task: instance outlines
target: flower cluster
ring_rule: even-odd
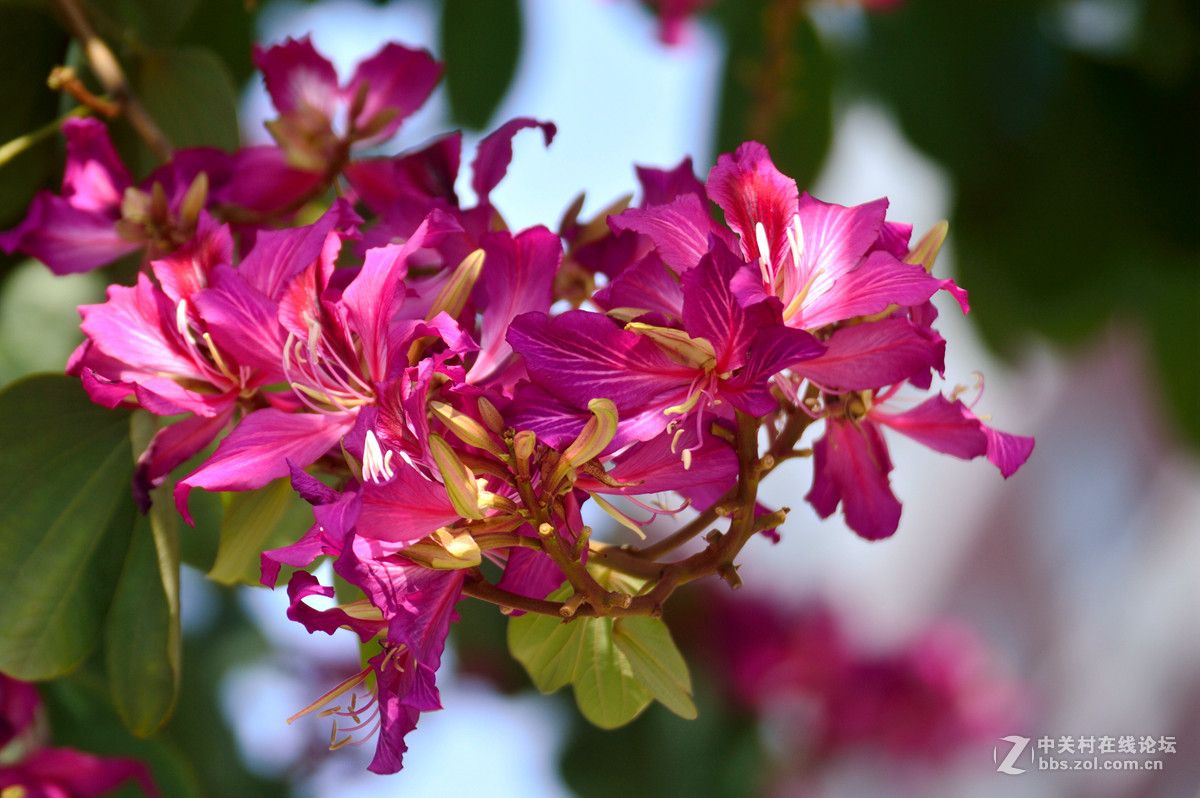
[[[640,204],[589,222],[570,212],[558,233],[542,226],[511,232],[489,198],[508,170],[516,133],[539,128],[549,145],[554,125],[516,118],[482,140],[471,166],[472,207],[458,200],[461,136],[452,134],[397,156],[357,158],[354,147],[387,138],[428,95],[440,71],[428,54],[389,44],[341,86],[331,65],[304,39],[255,53],[280,118],[268,125],[278,144],[231,153],[187,150],[135,185],[95,120],[67,122],[68,164],[61,193],[40,195],[26,220],[0,243],[38,257],[58,272],[83,271],[140,248],[147,254],[134,286],[111,285],[106,302],[80,308],[85,339],[67,366],[98,404],[137,407],[167,419],[139,460],[134,489],[143,505],[178,466],[219,441],[204,463],[175,481],[175,502],[186,519],[190,491],[248,491],[285,477],[313,507],[315,524],[292,544],[263,554],[263,582],[273,587],[283,566],[292,566],[289,616],[314,632],[348,628],[379,649],[366,668],[313,705],[355,697],[326,711],[346,720],[335,745],[379,735],[372,771],[397,771],[419,713],[440,707],[435,678],[457,601],[466,593],[514,611],[594,618],[661,615],[662,603],[679,584],[714,573],[738,585],[734,559],[754,534],[773,531],[787,514],[758,502],[759,481],[786,458],[812,456],[814,477],[807,499],[822,518],[842,507],[848,526],[868,539],[896,531],[901,505],[891,492],[884,426],[959,458],[987,457],[1007,477],[1030,455],[1032,440],[991,430],[955,395],[934,394],[907,410],[897,409],[904,393],[928,392],[945,354],[930,297],[945,290],[967,311],[966,292],[931,272],[944,224],[912,246],[908,226],[885,220],[886,200],[846,208],[813,199],[775,169],[764,146],[751,142],[720,158],[702,183],[687,160],[672,170],[639,168]],[[625,495],[657,517],[689,507],[695,517],[671,535],[633,550],[594,540],[581,512],[590,502],[639,532],[642,523],[612,502]],[[304,599],[334,594],[305,569],[323,555],[362,598],[319,611]],[[724,518],[730,527],[707,535],[707,547],[681,560],[662,558]],[[675,510],[631,498],[664,491],[680,495]],[[322,201],[323,213],[309,224],[287,226]],[[571,588],[563,602],[546,599],[566,582]],[[499,579],[484,576],[483,560],[499,565]]]

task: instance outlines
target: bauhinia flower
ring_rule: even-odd
[[[875,398],[870,391],[849,394],[827,402],[825,410],[826,432],[814,445],[814,483],[806,498],[821,517],[829,517],[841,503],[848,526],[863,537],[874,541],[895,533],[902,510],[888,482],[892,466],[882,431],[885,426],[940,452],[968,460],[984,455],[1007,479],[1029,458],[1034,446],[1033,438],[1008,434],[986,426],[961,400],[937,394],[907,411],[888,410],[886,403],[895,393],[893,389]]]

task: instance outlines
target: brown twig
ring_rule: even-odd
[[[160,161],[165,162],[172,158],[173,149],[170,141],[136,98],[118,61],[110,48],[97,34],[77,0],[53,0],[54,6],[62,17],[69,32],[81,42],[86,57],[94,72],[106,91],[120,107],[133,128]]]

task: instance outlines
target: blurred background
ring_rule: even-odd
[[[744,551],[743,588],[680,591],[666,616],[693,669],[700,719],[683,722],[656,704],[622,731],[588,728],[567,695],[539,696],[504,650],[504,619],[490,607],[466,601],[440,681],[446,711],[423,716],[400,774],[382,779],[364,771],[373,744],[328,754],[321,720],[284,720],[358,666],[354,638],[312,638],[284,618],[285,597],[256,588],[221,589],[203,579],[213,551],[202,527],[185,533],[184,617],[186,666],[179,710],[163,735],[139,741],[125,733],[88,668],[45,687],[56,743],[149,757],[169,796],[477,795],[510,796],[1197,796],[1200,779],[1200,295],[1200,8],[1191,0],[1013,0],[1003,3],[758,0],[476,0],[275,0],[90,0],[148,108],[178,147],[266,141],[261,121],[274,115],[250,63],[250,45],[308,34],[344,75],[387,39],[428,48],[447,62],[442,88],[383,151],[396,153],[456,126],[468,132],[466,147],[511,116],[554,120],[560,132],[549,149],[533,134],[516,139],[514,164],[493,199],[513,227],[555,226],[574,196],[585,190],[584,219],[637,188],[633,164],[671,168],[689,155],[702,179],[718,154],[751,137],[767,144],[778,167],[819,199],[849,205],[888,196],[889,219],[913,224],[917,235],[942,218],[951,225],[937,268],[972,292],[970,317],[942,303],[939,329],[949,342],[945,386],[987,384],[974,410],[999,429],[1038,438],[1032,460],[1007,482],[986,462],[963,463],[892,437],[893,484],[905,514],[894,538],[867,544],[834,518],[821,523],[800,499],[812,480],[810,464],[795,460],[768,485],[768,500],[794,507],[778,545],[761,539]],[[0,384],[37,370],[59,371],[79,338],[75,305],[103,300],[104,272],[57,279],[37,263],[0,260]],[[44,83],[51,66],[80,59],[45,3],[9,0],[0,5],[0,143],[41,128],[65,110]],[[54,137],[0,166],[0,230],[17,224],[34,192],[61,180],[61,142]],[[1060,740],[1094,740],[1098,760],[1161,760],[1157,770],[1040,772],[1036,755],[1070,758]],[[113,136],[139,178],[154,164],[119,122]],[[1030,739],[1014,773],[998,772],[1015,735]],[[1128,756],[1099,747],[1128,737],[1154,744]]]

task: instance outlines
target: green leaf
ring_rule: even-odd
[[[263,550],[297,540],[312,523],[311,507],[293,491],[288,478],[280,478],[257,490],[224,494],[225,510],[220,531],[220,541],[215,562],[208,574],[209,578],[220,583],[229,585],[241,582],[258,585],[260,575],[260,555]]]
[[[204,47],[182,47],[177,49],[148,52],[137,64],[136,89],[150,116],[158,123],[169,140],[177,148],[209,146],[230,150],[236,149],[239,143],[236,90],[228,68],[220,58]]]
[[[0,670],[19,679],[32,680],[54,677],[77,665],[94,647],[120,575],[136,513],[129,486],[134,466],[129,438],[129,412],[103,408],[90,401],[77,380],[55,375],[41,375],[17,381],[0,393],[0,519],[0,581],[6,592],[5,612],[0,613]]]
[[[614,621],[610,618],[588,618],[578,622],[585,629],[574,681],[574,691],[576,702],[582,714],[595,725],[604,729],[614,729],[634,719],[653,700],[650,692],[635,678],[630,660],[617,648],[613,633]]]
[[[179,602],[179,555],[178,536],[168,485],[155,490],[150,515],[138,517],[121,577],[106,624],[106,663],[114,703],[127,728],[137,736],[145,737],[158,730],[171,714],[178,694],[181,671],[181,648]]]
[[[730,152],[746,140],[756,140],[766,145],[778,170],[795,179],[802,189],[812,183],[827,152],[831,136],[832,66],[816,31],[800,4],[765,2],[761,0],[747,0],[737,3],[720,3],[714,10],[724,29],[730,46],[723,77],[718,134],[719,151]]]
[[[518,0],[490,0],[484,3],[473,0],[444,0],[441,22],[441,54],[445,61],[445,81],[453,118],[458,123],[476,129],[485,127],[495,112],[514,76],[522,38],[520,6]]]
[[[613,638],[617,648],[630,663],[634,677],[652,696],[677,715],[689,720],[697,717],[697,710],[691,696],[692,686],[687,664],[675,644],[665,623],[660,619],[645,617],[629,617],[615,620]]]
[[[508,626],[508,645],[511,655],[524,666],[535,686],[544,693],[551,693],[573,681],[584,643],[586,619],[564,622],[558,618],[532,613],[510,618]],[[569,584],[565,584],[546,598],[550,601],[563,601],[574,592]]]

